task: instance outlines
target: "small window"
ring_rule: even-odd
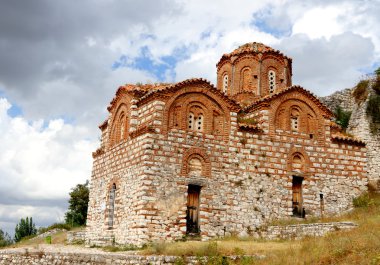
[[[109,194],[109,199],[108,216],[108,227],[111,228],[113,227],[114,221],[114,208],[116,192],[116,184],[113,184]]]
[[[276,86],[276,79],[275,72],[272,70],[271,69],[268,73],[269,90],[269,93],[272,94],[275,92]]]
[[[223,76],[223,93],[227,93],[228,87],[228,76],[227,74]]]
[[[299,126],[299,122],[298,117],[292,117],[291,120],[291,130],[294,131],[298,131]]]
[[[189,113],[188,120],[188,127],[191,131],[192,130],[194,129],[194,115],[193,113]]]
[[[195,126],[196,126],[196,131],[203,131],[203,116],[201,113],[197,118]]]

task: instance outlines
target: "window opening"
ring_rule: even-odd
[[[200,197],[200,193],[201,187],[197,185],[189,185],[188,188],[187,204],[186,225],[186,233],[191,235],[192,234],[194,235],[199,234],[200,230],[199,221],[199,211]]]
[[[194,114],[192,113],[190,113],[189,116],[188,124],[188,128],[192,130],[194,129]]]
[[[114,208],[116,192],[116,184],[113,184],[109,194],[109,213],[108,224],[109,228],[112,228],[114,223]]]
[[[196,127],[197,131],[203,131],[203,116],[201,113],[197,118],[197,122]]]
[[[228,85],[228,76],[227,74],[223,76],[223,92],[226,93],[227,93]]]
[[[269,86],[269,93],[272,94],[274,93],[276,88],[276,84],[275,80],[276,78],[275,76],[275,72],[271,70],[271,71],[268,72]]]

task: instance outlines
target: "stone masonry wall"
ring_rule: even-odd
[[[88,232],[86,241],[87,245],[101,245],[113,243],[141,245],[149,241],[171,241],[180,239],[186,236],[187,189],[189,184],[201,185],[200,208],[199,214],[202,241],[213,237],[238,234],[242,236],[251,234],[268,220],[292,216],[292,176],[288,167],[288,159],[294,151],[303,153],[308,159],[309,175],[304,177],[303,186],[304,207],[308,215],[321,215],[320,193],[324,194],[324,214],[332,214],[340,212],[351,206],[352,198],[366,190],[365,163],[365,148],[350,144],[330,142],[329,125],[325,129],[326,145],[321,145],[319,141],[299,134],[280,134],[268,135],[268,128],[263,134],[239,131],[236,113],[230,112],[231,127],[228,138],[192,131],[172,129],[166,134],[160,134],[160,122],[152,125],[152,131],[113,146],[105,153],[95,157],[88,217]],[[107,195],[111,184],[116,182],[115,220],[112,229],[107,228]],[[188,161],[185,159],[193,153],[202,154],[205,163],[204,167],[209,168],[210,172],[205,171],[201,174],[184,170]],[[147,107],[143,110],[155,111],[155,120],[159,121],[163,120],[162,111]],[[156,102],[150,106],[159,106],[164,103]],[[263,120],[268,120],[265,116],[266,111],[262,111]],[[154,115],[142,115],[147,118]]]
[[[362,140],[366,143],[367,151],[367,157],[368,161],[367,165],[369,181],[374,185],[378,185],[378,189],[380,189],[380,154],[379,156],[380,148],[380,134],[372,134],[370,128],[371,118],[366,115],[366,110],[369,97],[363,102],[356,102],[352,94],[353,88],[336,92],[329,96],[320,99],[333,111],[337,106],[341,106],[344,110],[352,112],[347,132]],[[374,93],[370,88],[368,93]]]
[[[270,226],[265,230],[260,232],[259,235],[260,238],[264,238],[269,240],[280,239],[300,239],[306,236],[322,236],[330,232],[336,231],[356,228],[358,226],[354,223],[350,222],[334,222],[332,223],[320,223],[304,224],[281,226]]]

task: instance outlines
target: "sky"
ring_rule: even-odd
[[[92,163],[91,153],[99,146],[100,131],[97,126],[107,118],[107,107],[118,87],[126,83],[177,82],[188,78],[199,77],[205,78],[216,84],[216,64],[221,56],[248,42],[261,42],[279,50],[293,59],[293,84],[298,84],[320,96],[328,95],[335,91],[354,86],[362,77],[380,66],[380,0],[209,0],[160,0],[150,1],[114,0],[52,1],[48,0],[18,1],[0,0],[0,228],[13,235],[16,223],[23,217],[32,216],[37,226],[44,226],[63,221],[71,188],[90,179]]]

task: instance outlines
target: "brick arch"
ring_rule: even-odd
[[[204,149],[198,148],[192,148],[188,149],[184,152],[182,162],[181,175],[186,176],[189,174],[189,163],[191,159],[196,158],[201,160],[202,166],[202,176],[209,177],[211,176],[211,165],[209,157],[206,153]]]
[[[231,64],[228,62],[224,63],[222,67],[218,70],[217,75],[217,88],[222,92],[223,92],[224,82],[224,76],[227,75],[228,77],[228,85],[226,94],[230,94],[231,93],[232,85],[232,79],[233,81],[231,70]]]
[[[264,54],[262,58],[262,70],[261,74],[262,86],[261,84],[262,90],[262,95],[268,95],[269,93],[269,83],[268,74],[270,70],[274,70],[276,77],[276,91],[279,91],[278,90],[286,87],[285,78],[283,69],[288,67],[285,62],[283,57],[281,56],[277,56],[269,54]],[[280,82],[281,78],[283,81],[283,83]]]
[[[129,115],[130,109],[128,104],[124,102],[120,102],[116,108],[114,110],[112,114],[112,119],[109,134],[109,142],[111,147],[120,142],[126,139],[127,139],[128,135],[129,125],[129,120],[130,122]]]
[[[232,92],[234,95],[240,93],[244,91],[249,91],[255,94],[259,94],[259,71],[260,65],[259,60],[257,55],[244,55],[237,58],[234,62],[234,77],[233,75],[234,82],[234,86],[237,90]],[[243,74],[248,72],[248,76]]]
[[[270,114],[269,120],[270,132],[271,134],[275,134],[275,129],[281,129],[289,133],[291,133],[290,123],[291,111],[293,108],[297,108],[300,112],[300,123],[299,132],[306,134],[313,134],[318,132],[318,138],[323,138],[324,134],[324,125],[323,117],[319,111],[317,106],[312,106],[316,104],[314,104],[304,96],[299,94],[288,94],[277,100],[271,104],[271,109],[273,110]]]
[[[187,130],[187,118],[189,107],[197,105],[204,109],[204,126],[203,133],[220,135],[227,138],[230,130],[230,112],[225,101],[209,91],[198,87],[194,87],[192,88],[184,88],[176,92],[167,102],[164,111],[163,127],[162,131],[165,133],[174,128],[185,130]]]
[[[290,173],[294,175],[300,175],[306,177],[309,175],[309,169],[311,165],[310,162],[309,157],[305,151],[303,147],[294,147],[294,146],[289,150],[288,154],[287,163],[287,169],[288,173]],[[299,163],[301,163],[301,167],[297,167]],[[300,161],[298,163],[298,159],[299,157]]]

